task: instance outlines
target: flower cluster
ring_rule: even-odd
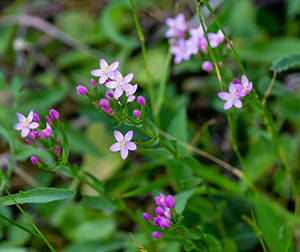
[[[125,123],[128,125],[138,125],[142,123],[145,117],[147,110],[146,101],[143,96],[138,96],[136,100],[135,94],[139,84],[131,84],[134,74],[130,73],[124,76],[116,69],[120,66],[118,60],[110,65],[105,60],[101,58],[99,62],[100,69],[95,69],[90,72],[94,77],[99,77],[98,84],[103,85],[110,90],[106,94],[106,95],[99,100],[99,95],[97,92],[97,86],[95,80],[91,78],[91,85],[94,92],[90,92],[85,86],[79,85],[76,88],[78,95],[86,95],[92,102],[95,108],[111,117],[113,119],[121,124]],[[133,135],[132,130],[126,133],[125,138],[120,132],[116,131],[114,133],[117,143],[113,144],[109,149],[114,152],[120,151],[122,159],[126,159],[128,155],[128,150],[133,151],[137,149],[137,147],[134,143],[130,141]],[[128,114],[127,104],[130,104],[133,109],[130,117]]]
[[[169,18],[166,19],[166,23],[169,28],[165,35],[169,39],[169,43],[171,46],[171,53],[175,56],[174,61],[177,64],[184,60],[189,60],[192,55],[196,55],[201,49],[202,53],[207,53],[208,49],[208,45],[201,25],[196,28],[189,28],[189,24],[185,21],[185,17],[183,13],[179,13],[175,19]],[[212,48],[215,48],[224,41],[225,37],[220,29],[216,34],[214,33],[207,33],[208,39]],[[206,71],[205,68],[206,67],[202,68]]]
[[[233,105],[237,108],[241,108],[242,107],[242,103],[240,99],[242,97],[244,97],[252,90],[253,86],[252,82],[249,82],[249,81],[245,75],[242,75],[241,80],[241,81],[235,78],[234,77],[233,82],[230,83],[229,88],[229,92],[222,92],[218,93],[219,98],[226,101],[223,107],[224,111],[230,109]]]
[[[15,113],[20,123],[14,124],[14,129],[21,131],[21,137],[24,138],[27,145],[36,146],[40,150],[44,150],[48,148],[54,153],[61,155],[61,149],[60,144],[58,140],[51,136],[52,132],[52,128],[53,122],[59,120],[60,114],[54,109],[50,109],[49,115],[46,116],[45,125],[43,125],[38,114],[34,113],[32,109],[26,118],[22,113]],[[31,156],[31,162],[34,164],[38,164],[39,162],[38,158],[34,156]],[[43,129],[37,130],[40,126]]]
[[[157,207],[155,211],[157,216],[153,218],[153,224],[158,227],[165,229],[170,227],[171,211],[175,204],[174,198],[171,195],[165,196],[161,193],[160,192],[160,196],[155,196],[155,201],[158,207]],[[153,237],[157,239],[161,238],[161,234],[159,231],[155,231],[154,233],[153,231]],[[142,215],[145,220],[146,221],[150,221],[151,219],[150,215],[147,213],[143,213]]]

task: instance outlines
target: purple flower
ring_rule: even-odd
[[[175,202],[173,196],[169,195],[165,198],[165,201],[166,207],[171,208],[173,208],[175,204]]]
[[[238,99],[240,98],[237,92],[237,90],[234,84],[232,83],[230,83],[229,88],[229,93],[227,92],[222,92],[218,93],[219,98],[223,99],[221,100],[226,100],[226,102],[223,107],[224,110],[228,110],[230,108],[234,105],[237,108],[241,108],[242,106],[242,102]]]
[[[52,119],[48,116],[46,116],[46,122],[50,124],[52,123]]]
[[[202,65],[202,69],[207,72],[210,72],[213,68],[213,66],[211,62],[209,61],[204,61]]]
[[[191,54],[196,55],[198,52],[199,51],[198,42],[199,39],[194,37],[190,37],[186,42],[187,49],[188,53],[186,54],[190,54],[191,56]]]
[[[185,17],[183,13],[179,13],[176,17],[175,19],[169,18],[166,19],[166,25],[170,27],[166,33],[165,36],[168,38],[175,36],[176,37],[184,37],[184,32],[187,28],[187,24],[185,22]]]
[[[39,161],[37,157],[33,156],[30,157],[31,162],[35,165],[38,164]]]
[[[23,115],[20,113],[16,113],[16,115],[19,121],[20,122],[14,125],[14,129],[19,130],[21,130],[21,134],[22,138],[24,138],[29,134],[30,130],[31,129],[35,129],[39,127],[39,124],[36,122],[32,122],[33,118],[33,111],[32,109],[29,113],[27,118]]]
[[[114,152],[119,151],[121,152],[121,156],[124,161],[127,158],[128,154],[128,150],[133,151],[137,149],[137,147],[135,143],[129,141],[131,140],[133,135],[133,130],[129,131],[125,134],[125,138],[119,131],[114,131],[114,135],[116,140],[117,140],[117,143],[113,144],[110,148],[110,151]]]
[[[33,114],[33,120],[36,122],[40,122],[40,118],[38,114],[34,113]]]
[[[155,211],[158,216],[164,216],[165,214],[165,212],[163,208],[161,207],[157,207]]]
[[[189,60],[191,55],[185,40],[184,39],[180,39],[178,43],[178,45],[173,45],[170,50],[171,54],[173,54],[175,56],[174,60],[175,64],[177,64],[181,62],[183,60]]]
[[[100,99],[99,104],[101,105],[99,106],[105,107],[109,107],[109,101],[105,99]]]
[[[46,126],[46,128],[45,129],[40,131],[40,133],[43,138],[47,138],[50,137],[52,130],[49,123],[47,121]]]
[[[76,90],[79,96],[80,95],[86,95],[88,93],[88,89],[85,87],[81,85],[78,85],[76,88]]]
[[[99,84],[104,84],[108,78],[113,79],[114,79],[114,71],[118,68],[119,64],[119,62],[117,61],[113,63],[109,66],[107,62],[103,59],[100,59],[99,63],[100,67],[100,69],[96,69],[91,71],[90,73],[94,76],[96,77],[100,77],[98,81]]]
[[[33,130],[29,132],[28,137],[34,139],[39,139],[40,137],[36,131]]]
[[[204,32],[202,27],[200,24],[197,28],[193,28],[189,29],[189,32],[191,36],[199,39],[200,38],[204,38],[202,37],[206,38],[204,36]],[[205,26],[205,30],[207,29],[205,25],[204,28]]]
[[[160,192],[160,196],[156,196],[155,199],[156,204],[161,207],[165,207],[166,206],[165,202],[165,198],[167,198],[161,193]]]
[[[93,88],[96,87],[96,83],[94,79],[92,77],[91,80],[91,85]]]
[[[28,145],[32,145],[32,141],[29,139],[25,139],[26,144]]]
[[[140,117],[141,113],[139,110],[134,110],[133,112],[133,116],[137,118]]]
[[[129,91],[125,91],[127,98],[127,102],[133,102],[135,98],[135,96],[133,94],[136,92],[138,85],[136,84],[132,86],[132,90]]]
[[[113,93],[109,92],[107,92],[106,95],[107,99],[109,99],[113,98]]]
[[[115,81],[111,81],[106,83],[105,85],[106,87],[111,89],[115,89],[114,93],[113,95],[115,99],[118,99],[123,93],[123,91],[130,91],[134,88],[133,87],[129,82],[132,80],[133,76],[133,73],[130,73],[124,77],[122,75],[119,71],[116,70],[114,73],[114,77]]]
[[[162,217],[158,216],[159,217],[154,217],[153,222],[154,225],[160,227],[160,223],[162,219]]]
[[[161,233],[157,231],[154,231],[156,232],[152,232],[154,233],[152,234],[154,238],[159,239],[161,238]]]
[[[53,120],[58,120],[60,116],[58,112],[59,111],[57,111],[54,109],[50,109],[49,114]]]
[[[216,34],[214,33],[209,33],[207,34],[210,44],[212,48],[216,48],[219,44],[223,42],[225,38],[221,30],[219,30]]]
[[[142,216],[145,220],[146,221],[150,221],[151,218],[149,214],[147,213],[143,213]]]
[[[242,75],[241,82],[241,84],[236,84],[235,86],[238,92],[238,94],[240,97],[244,97],[245,96],[251,91],[253,87],[253,83],[248,81],[247,77],[244,75]]]
[[[137,99],[137,103],[141,106],[145,105],[146,101],[144,97],[142,96],[138,96]]]
[[[169,228],[170,224],[170,223],[169,219],[163,218],[162,218],[160,222],[160,227],[163,229]]]
[[[62,153],[61,152],[61,150],[59,146],[56,146],[55,148],[55,152],[58,154]]]
[[[234,84],[241,84],[241,82],[236,78],[234,78],[233,81]]]
[[[93,102],[93,105],[96,109],[99,108],[99,104],[95,102]]]
[[[167,207],[166,207],[164,212],[164,216],[166,216],[169,220],[171,217],[171,213],[169,208]]]

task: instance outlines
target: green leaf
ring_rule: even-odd
[[[192,195],[194,193],[195,189],[191,189],[191,190],[180,193],[174,196],[175,203],[175,207],[176,212],[181,213],[184,211],[186,204],[188,200]]]
[[[262,234],[265,240],[267,245],[272,252],[280,252],[285,251],[288,241],[288,232],[287,227],[278,214],[259,194],[256,194],[255,199],[255,204],[258,222],[260,229],[261,227]],[[288,251],[292,252],[293,244]]]
[[[15,200],[18,204],[31,203],[45,203],[65,199],[75,194],[75,192],[71,190],[66,189],[50,188],[41,188],[37,189],[33,189],[25,192],[21,191],[17,194],[12,195]],[[7,196],[0,198],[0,206],[4,206],[13,205],[15,204],[13,200],[8,196]]]
[[[279,72],[287,70],[293,68],[293,69],[298,68],[296,69],[300,68],[300,53],[299,53],[288,56],[284,57],[283,57],[273,62],[271,68],[272,71],[276,71]]]
[[[87,207],[98,210],[114,212],[117,208],[115,204],[112,203],[112,202],[105,198],[100,196],[91,196],[83,195],[83,199],[81,203],[86,207]]]

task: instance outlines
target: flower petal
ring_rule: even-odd
[[[118,68],[119,64],[119,62],[117,61],[113,63],[112,63],[109,68],[109,71],[113,72],[114,71]]]
[[[117,82],[113,81],[112,81],[105,83],[105,85],[107,88],[114,89],[118,86]]]
[[[120,148],[120,143],[118,142],[116,143],[115,143],[112,145],[111,146],[109,150],[113,152],[115,152],[120,151],[121,147]]]
[[[233,101],[233,105],[237,108],[241,108],[242,106],[242,102],[238,99],[237,99]]]
[[[232,100],[228,100],[227,103],[226,101],[223,107],[224,110],[227,110],[232,107],[233,103]]]
[[[31,129],[35,129],[39,127],[39,124],[35,122],[30,122],[32,123],[29,123],[28,127]]]
[[[127,102],[133,102],[135,100],[135,96],[134,95],[130,95],[127,100]]]
[[[33,110],[31,110],[28,115],[28,122],[31,122],[33,119]]]
[[[115,71],[114,72],[115,80],[117,80],[119,78],[123,79],[123,77],[121,73],[117,70]]]
[[[134,75],[133,73],[130,73],[124,77],[123,83],[129,83],[132,79]]]
[[[117,141],[120,142],[122,138],[123,139],[124,138],[123,134],[120,132],[115,130],[114,132],[114,136]]]
[[[232,94],[233,92],[237,92],[236,91],[235,85],[231,82],[229,86],[229,93]]]
[[[128,92],[131,92],[133,90],[133,86],[130,84],[124,84],[122,88],[124,90]]]
[[[117,99],[122,96],[123,93],[123,89],[122,88],[118,86],[115,90],[114,94],[113,94],[115,99]]]
[[[99,62],[100,67],[103,71],[104,68],[108,66],[108,64],[105,60],[101,58]]]
[[[18,123],[14,125],[14,129],[19,130],[21,130],[23,128],[23,124],[22,123]]]
[[[170,27],[174,26],[175,22],[175,20],[171,18],[167,18],[165,22],[166,22],[166,25]]]
[[[24,123],[25,117],[25,116],[20,113],[17,112],[16,115],[20,123]]]
[[[132,139],[133,135],[133,131],[131,130],[129,131],[125,134],[125,136],[124,140],[127,142],[128,142]]]
[[[99,84],[104,84],[105,82],[108,78],[106,74],[102,74],[104,75],[101,75],[98,81]]]
[[[129,151],[130,150],[131,151],[135,151],[137,148],[136,144],[132,142],[128,142],[126,145]]]
[[[126,146],[123,146],[121,149],[121,157],[124,161],[127,157],[128,155],[128,150]]]
[[[21,131],[21,137],[24,138],[28,135],[30,130],[29,129],[28,127],[24,127]]]
[[[108,75],[109,78],[113,80],[115,80],[115,72],[109,72]]]
[[[230,98],[230,94],[227,92],[221,92],[219,93],[218,94],[219,98],[221,98],[223,100],[228,100]]]
[[[249,82],[246,76],[243,74],[241,78],[242,85],[248,85]]]
[[[97,77],[101,76],[103,72],[102,71],[101,69],[97,69],[90,71],[91,75],[92,75],[96,77]]]

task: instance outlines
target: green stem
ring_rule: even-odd
[[[155,114],[155,99],[153,90],[153,86],[150,73],[148,66],[147,59],[145,43],[145,39],[141,29],[140,26],[136,13],[135,8],[133,1],[134,0],[130,0],[131,7],[132,13],[137,31],[140,39],[141,45],[142,54],[145,68],[146,74],[148,78],[148,85],[147,85],[149,96],[150,94],[150,99],[152,110],[153,116],[156,123],[157,124],[159,125],[159,119],[158,115]]]
[[[40,236],[41,238],[48,247],[52,252],[56,252],[56,251],[44,236],[41,232],[31,220],[27,214],[25,213],[21,207],[14,198],[9,192],[6,188],[5,191],[14,202],[15,204],[21,212],[30,223],[36,231]]]

